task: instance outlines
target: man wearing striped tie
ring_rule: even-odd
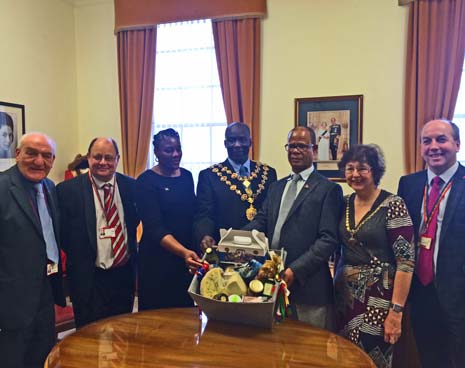
[[[135,180],[115,172],[119,161],[119,151],[116,142],[111,138],[95,138],[90,143],[88,153],[89,172],[57,185],[62,227],[62,245],[67,255],[67,275],[77,328],[96,320],[119,314],[131,312],[133,307],[135,284],[136,228],[139,222],[135,206],[134,193]]]

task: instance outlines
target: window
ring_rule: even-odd
[[[154,134],[163,129],[174,128],[180,135],[183,152],[181,166],[191,171],[196,183],[199,171],[217,162],[223,161],[226,153],[223,142],[226,119],[219,81],[211,23],[211,20],[204,20],[158,25],[157,30],[157,45],[153,123],[152,130]],[[149,167],[154,165],[153,147],[151,144],[148,163]]]
[[[461,83],[454,114],[453,121],[457,124],[460,129],[460,139],[462,143],[462,147],[457,156],[458,161],[465,165],[465,148],[464,150],[465,144],[465,65],[462,71]]]

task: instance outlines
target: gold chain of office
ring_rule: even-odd
[[[227,167],[219,163],[211,166],[211,170],[219,177],[221,182],[223,182],[228,186],[230,190],[234,192],[240,197],[241,201],[246,201],[251,205],[246,210],[246,216],[249,221],[253,220],[257,213],[257,209],[253,205],[255,200],[265,188],[265,184],[268,179],[268,174],[269,168],[267,164],[263,164],[259,162],[256,162],[256,169],[248,176],[241,176]],[[251,184],[253,180],[257,179],[260,174],[261,180],[255,193],[251,190]],[[241,182],[244,188],[245,193],[243,193],[239,187],[231,182],[231,180],[237,180]]]
[[[347,231],[350,235],[350,238],[348,240],[349,245],[352,246],[359,244],[358,239],[357,241],[356,235],[363,225],[375,215],[383,206],[383,202],[378,205],[376,209],[371,212],[366,218],[361,221],[356,225],[354,229],[351,229],[350,224],[350,200],[351,196],[347,196],[346,202],[345,225]],[[354,205],[354,215],[355,213],[355,203]]]

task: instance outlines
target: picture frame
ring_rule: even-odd
[[[339,96],[295,98],[295,125],[311,127],[315,131],[316,137],[316,143],[314,149],[314,164],[317,171],[331,180],[341,182],[345,181],[344,175],[337,167],[343,153],[349,149],[351,145],[362,143],[363,107],[363,95],[345,95]]]
[[[6,102],[0,101],[0,171],[4,171],[16,163],[16,149],[18,146],[20,137],[25,133],[25,106],[20,104]]]

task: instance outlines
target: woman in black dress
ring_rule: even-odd
[[[179,166],[182,156],[182,151],[178,133],[172,129],[166,129],[153,136],[154,153],[158,161],[157,165],[141,174],[137,180],[136,200],[139,213],[143,226],[143,233],[139,248],[138,283],[139,310],[162,308],[194,306],[187,292],[192,275],[189,274],[189,268],[195,269],[201,266],[201,261],[192,245],[192,224],[195,207],[195,195],[192,174]]]

